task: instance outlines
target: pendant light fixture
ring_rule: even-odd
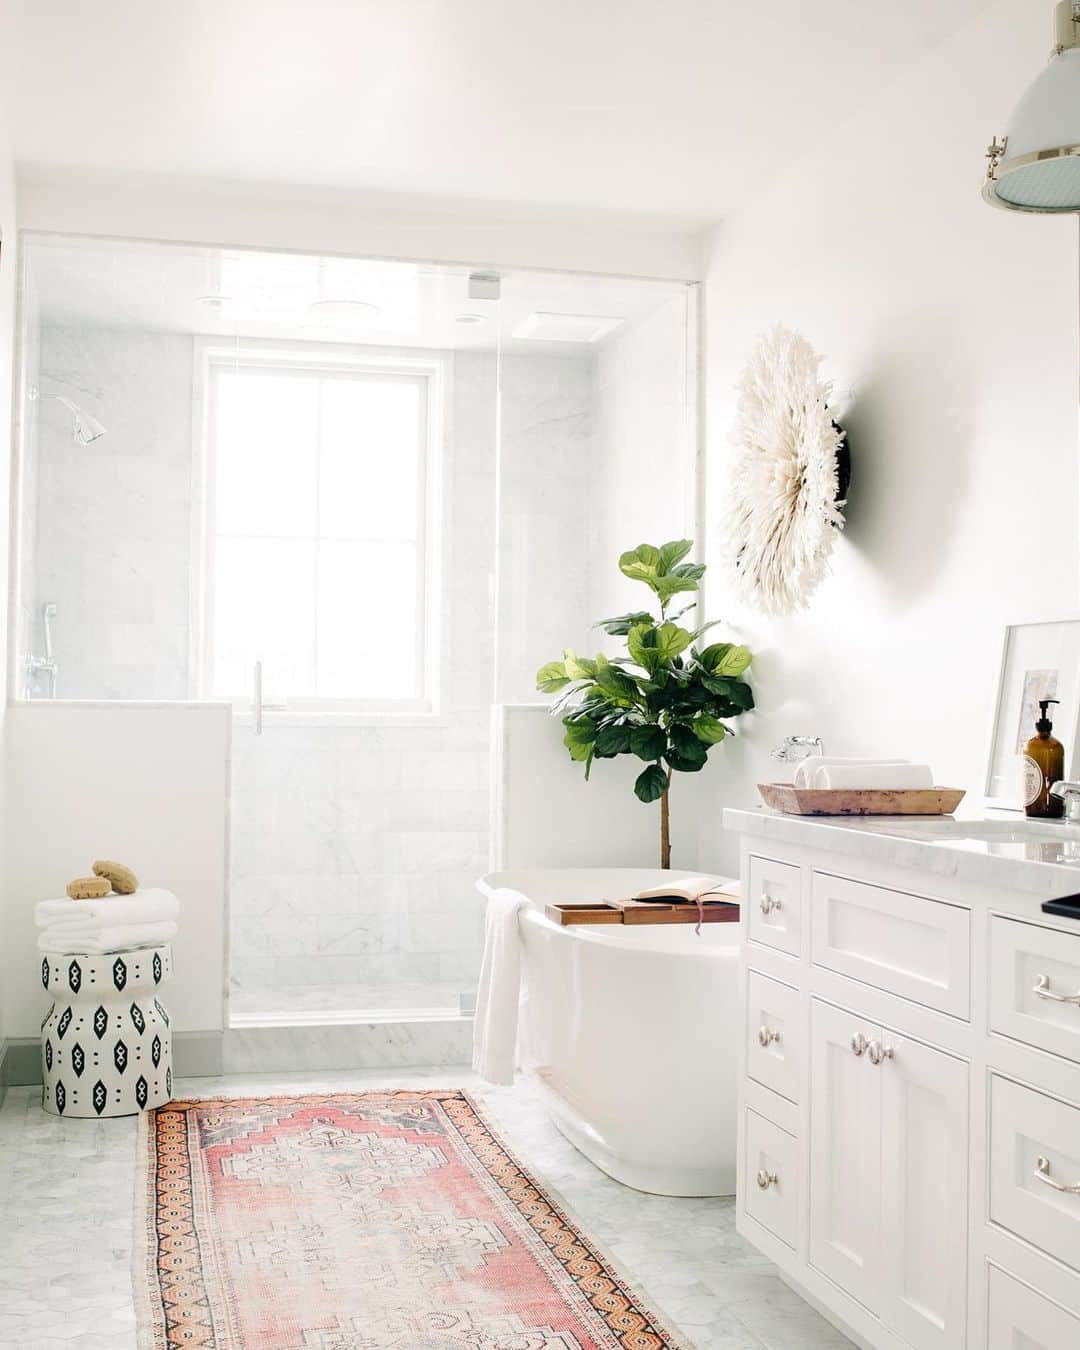
[[[1080,0],[1060,0],[1054,11],[1054,44],[1049,65],[1026,90],[1013,113],[1004,141],[995,140],[988,150],[989,167],[983,193],[985,200],[1005,209],[1047,214],[1080,212]]]

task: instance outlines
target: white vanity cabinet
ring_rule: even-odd
[[[1043,914],[1038,898],[1017,888],[1015,869],[995,884],[935,849],[925,854],[872,832],[751,812],[727,812],[725,823],[742,831],[743,937],[738,1228],[778,1265],[787,1280],[859,1345],[874,1350],[1080,1350],[1080,923]],[[1080,889],[1080,871],[1035,878],[1052,895]]]

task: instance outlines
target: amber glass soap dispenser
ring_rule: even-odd
[[[1048,717],[1048,705],[1060,701],[1055,699],[1039,700],[1041,715],[1035,725],[1037,734],[1027,742],[1023,759],[1025,798],[1025,809],[1027,817],[1060,818],[1064,813],[1064,801],[1050,795],[1050,787],[1064,777],[1064,747],[1052,734],[1052,724]]]

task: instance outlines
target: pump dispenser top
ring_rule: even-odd
[[[1036,730],[1041,737],[1049,736],[1053,729],[1053,725],[1048,715],[1048,708],[1050,704],[1059,704],[1061,700],[1053,699],[1038,700],[1038,705],[1041,712],[1041,717],[1035,722]]]

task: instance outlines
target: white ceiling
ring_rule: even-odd
[[[514,337],[532,315],[590,316],[615,322],[595,325],[600,338],[666,305],[684,305],[685,288],[679,284],[517,270],[502,274],[500,300],[470,298],[467,268],[146,243],[39,236],[29,238],[26,250],[28,317],[43,324],[219,336],[338,342],[464,350],[487,349],[554,355],[591,350],[590,341],[550,341]]]
[[[988,0],[906,0],[898,5],[861,0],[371,0],[195,0],[149,4],[144,0],[2,0],[17,36],[8,50],[14,150],[21,162],[115,171],[180,174],[710,218],[726,214],[793,151],[855,113],[861,101],[988,4]]]

